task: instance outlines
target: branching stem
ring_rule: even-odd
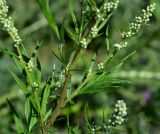
[[[72,60],[68,71],[66,71],[65,76],[65,82],[63,87],[62,88],[62,93],[56,108],[55,109],[52,113],[50,118],[46,126],[46,129],[49,129],[54,123],[56,119],[61,113],[63,109],[66,104],[65,102],[67,93],[67,90],[71,80],[71,72],[69,70],[74,68],[76,66],[77,60],[78,59],[81,52],[81,49],[77,49]]]

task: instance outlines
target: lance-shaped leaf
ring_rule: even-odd
[[[98,28],[98,30],[101,30],[106,24],[109,20],[112,15],[112,13],[108,15],[106,19],[105,17],[105,19]]]
[[[40,62],[38,58],[38,51],[42,44],[42,43],[37,42],[36,48],[34,50],[34,52],[33,52],[31,57],[35,59],[36,61],[35,75],[35,78],[38,85],[39,87],[41,80],[41,66]]]
[[[27,88],[23,82],[19,79],[17,75],[10,70],[9,71],[10,73],[20,88],[25,94],[28,94],[29,92],[28,88]]]
[[[61,42],[59,46],[60,54],[61,59],[60,57],[61,61],[63,61],[64,63],[65,59],[65,48],[64,43],[65,45],[65,38],[64,40],[65,35],[64,30],[64,23],[65,19],[64,19],[60,29],[60,34]]]
[[[84,85],[79,89],[78,88],[77,94],[89,94],[102,92],[110,90],[110,89],[118,87],[122,85],[123,84],[129,83],[127,81],[114,78],[109,74],[105,73],[102,74],[96,74]]]
[[[110,51],[110,47],[109,34],[109,26],[107,26],[106,31],[106,35],[105,33],[106,37],[106,41],[105,44],[106,46],[108,56]]]
[[[27,95],[29,95],[29,98],[32,103],[32,104],[37,111],[37,108],[34,101],[33,97],[30,95],[30,91],[29,90],[21,80],[19,79],[17,75],[10,70],[9,71],[10,73],[15,80],[18,85],[23,92]]]
[[[16,66],[19,70],[21,73],[23,69],[23,68],[20,62],[21,61],[16,58],[16,57],[12,57],[13,60]]]
[[[14,108],[14,107],[8,99],[7,98],[7,102],[11,110],[16,124],[17,130],[19,134],[24,134],[25,133],[24,128],[22,124],[22,122],[19,117],[15,109]]]
[[[52,112],[52,108],[45,114],[44,121],[48,120],[48,119],[50,116]]]
[[[68,4],[70,12],[72,19],[72,20],[74,24],[76,33],[78,34],[79,33],[78,24],[75,14],[73,9],[73,5],[72,0],[68,0]]]
[[[32,132],[33,127],[34,127],[37,122],[37,118],[33,116],[33,118],[32,116],[30,121],[29,128],[29,132]]]
[[[89,120],[89,116],[90,112],[89,114],[89,108],[88,104],[85,104],[84,114],[86,123],[88,128],[91,130],[92,128],[91,124]]]
[[[42,100],[41,111],[43,115],[45,115],[47,107],[48,100],[50,92],[51,84],[51,80],[53,79],[49,79],[46,84],[43,92],[43,96]]]
[[[30,102],[29,98],[27,96],[25,103],[25,111],[24,111],[27,122],[28,123],[30,116],[31,111]]]
[[[77,44],[78,44],[78,41],[76,35],[71,29],[72,28],[70,28],[66,26],[64,26],[65,30],[67,33],[67,34],[70,38],[71,39]]]
[[[38,0],[40,6],[42,11],[46,18],[49,24],[52,29],[53,33],[59,41],[59,39],[60,39],[58,27],[57,27],[54,17],[53,17],[50,9],[48,0]]]
[[[12,57],[17,57],[18,59],[18,56],[14,53],[6,48],[4,48],[0,47],[0,50],[6,54]]]
[[[36,80],[38,85],[40,86],[41,78],[41,65],[39,59],[37,58],[36,68],[35,73]]]

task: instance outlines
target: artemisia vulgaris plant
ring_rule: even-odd
[[[133,19],[133,22],[129,23],[129,28],[121,33],[121,40],[112,44],[108,41],[110,40],[109,29],[109,22],[114,12],[118,7],[120,0],[105,0],[102,2],[97,4],[96,0],[79,0],[79,6],[81,10],[80,15],[76,15],[73,9],[73,0],[67,0],[70,13],[74,26],[73,28],[67,25],[64,20],[60,28],[57,25],[50,9],[48,0],[37,0],[42,12],[46,18],[51,29],[58,47],[59,52],[53,52],[56,57],[59,61],[61,65],[60,69],[55,65],[53,65],[53,70],[46,82],[42,81],[41,63],[39,62],[38,53],[41,44],[38,43],[31,55],[25,50],[25,45],[15,26],[12,18],[9,14],[9,8],[6,0],[0,0],[0,26],[9,34],[13,41],[16,52],[4,48],[6,47],[0,49],[11,57],[20,72],[23,79],[20,79],[11,69],[9,71],[26,97],[24,111],[25,123],[16,111],[14,107],[8,99],[7,101],[12,111],[17,128],[17,132],[21,134],[23,133],[28,134],[35,133],[35,129],[40,129],[42,134],[47,134],[55,127],[54,124],[58,117],[62,112],[66,105],[70,103],[75,97],[84,94],[90,94],[107,91],[110,88],[116,88],[126,83],[126,81],[112,77],[112,73],[119,69],[128,58],[134,54],[134,52],[131,53],[114,66],[110,67],[110,63],[115,55],[129,44],[129,39],[132,37],[137,35],[142,26],[149,22],[155,8],[155,4],[148,5],[146,9],[142,9],[140,13]],[[97,65],[95,62],[97,58],[97,53],[94,54],[92,59],[90,59],[90,63],[88,67],[82,71],[83,76],[80,83],[77,88],[74,88],[71,79],[74,79],[74,74],[76,74],[78,69],[77,66],[77,62],[87,49],[88,45],[96,38],[99,38],[103,33],[106,38],[106,42],[104,42],[106,49],[106,57],[102,62]],[[88,133],[108,133],[112,128],[125,122],[127,114],[127,108],[124,100],[118,100],[112,115],[107,118],[103,119],[102,123],[94,125],[89,121],[88,114],[88,106],[85,110],[86,124],[88,128]],[[66,46],[65,35],[68,36],[73,47],[72,52],[68,57],[66,57],[65,44]],[[72,129],[67,122],[68,126],[68,134],[76,133],[76,129],[80,129],[77,127]],[[49,105],[51,101],[56,101],[56,105],[52,106]],[[102,28],[107,30],[104,34]],[[50,99],[54,94],[54,98]]]

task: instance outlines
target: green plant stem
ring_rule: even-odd
[[[64,102],[66,98],[67,91],[68,85],[69,84],[71,79],[71,75],[69,73],[67,74],[66,75],[66,79],[65,83],[63,87],[63,89],[60,100],[59,99],[59,103],[58,103],[56,108],[51,115],[51,117],[49,121],[48,122],[47,126],[46,127],[47,129],[50,128],[55,121],[58,115],[60,115],[61,112],[64,106]]]
[[[65,82],[63,87],[62,88],[62,93],[56,108],[55,109],[51,115],[51,117],[48,122],[46,126],[46,129],[49,129],[54,123],[56,119],[61,113],[63,109],[66,104],[65,102],[67,93],[67,90],[71,80],[71,73],[70,71],[66,71],[65,76]],[[77,49],[75,52],[75,53],[71,62],[71,64],[69,68],[69,70],[74,68],[76,66],[77,60],[78,59],[81,52],[81,49]]]
[[[80,89],[90,80],[94,77],[93,76],[97,75],[96,74],[96,72],[94,73],[86,79],[85,80],[75,91],[71,94],[71,96],[66,99],[65,104],[66,104],[79,94]]]
[[[51,117],[48,122],[46,126],[46,129],[49,129],[54,123],[56,119],[61,113],[63,108],[64,108],[68,101],[66,100],[67,90],[71,80],[71,77],[72,73],[70,71],[71,70],[75,68],[77,62],[77,58],[78,60],[80,53],[81,55],[81,48],[79,49],[77,49],[74,54],[73,59],[71,55],[69,62],[70,61],[69,71],[68,71],[66,71],[65,75],[65,79],[64,86],[62,88],[62,93],[56,108],[55,109],[51,115]],[[91,26],[88,31],[86,30],[84,34],[84,36],[88,36],[89,32],[91,28]],[[71,98],[74,98],[75,97],[77,92],[74,92],[74,93]],[[81,31],[80,34],[81,32],[83,23],[81,25],[81,30],[79,31]],[[81,36],[81,34],[79,36],[79,40]],[[91,23],[93,22],[95,21],[91,21]],[[91,41],[90,39],[88,43]]]

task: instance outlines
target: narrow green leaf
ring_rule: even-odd
[[[30,115],[31,110],[30,105],[30,101],[28,97],[27,96],[25,103],[25,107],[24,111],[27,122],[28,123]]]
[[[60,28],[60,36],[62,43],[65,43],[64,34],[64,28],[65,18],[64,18],[63,22]]]
[[[24,61],[27,63],[29,62],[30,58],[27,56],[23,54],[22,56]]]
[[[36,68],[35,73],[36,80],[38,85],[40,85],[41,81],[41,65],[39,59],[37,58]]]
[[[52,112],[52,109],[51,109],[45,114],[44,121],[45,121],[49,118]]]
[[[107,17],[98,28],[98,30],[101,30],[106,24],[109,20],[112,15],[112,13],[107,16]]]
[[[61,59],[61,61],[65,62],[65,42],[64,35],[65,37],[64,29],[64,25],[65,19],[64,19],[60,29],[60,34],[61,42],[59,46],[60,53]]]
[[[67,113],[67,126],[68,134],[71,134],[71,129],[69,119],[69,115]]]
[[[84,29],[84,24],[85,20],[81,9],[81,20],[79,30],[79,35],[78,39],[80,40],[82,36],[83,32],[85,28]]]
[[[29,126],[29,132],[32,132],[33,127],[34,127],[37,122],[37,118],[35,117],[31,117],[31,120]]]
[[[31,57],[34,58],[38,57],[38,52],[39,48],[43,45],[41,44],[43,43],[37,42],[37,44],[33,52]]]
[[[70,12],[72,19],[73,22],[75,27],[76,34],[78,34],[79,33],[78,24],[76,17],[74,13],[72,0],[68,0],[68,4]]]
[[[19,70],[21,73],[23,68],[20,62],[21,61],[16,58],[17,57],[12,57],[13,60],[16,66]]]
[[[18,116],[18,114],[15,109],[11,102],[6,98],[8,104],[11,110],[12,114],[16,114],[14,115]]]
[[[73,134],[76,134],[79,128],[79,124],[78,124],[72,128],[72,130]]]
[[[23,54],[28,57],[29,57],[28,51],[26,49],[23,44],[22,42],[21,45],[22,49],[21,49]]]
[[[89,4],[90,4],[90,8],[94,11],[98,8],[97,7],[95,0],[88,0]]]
[[[0,50],[6,54],[12,57],[17,57],[18,59],[18,56],[14,53],[6,48],[4,48],[0,47]]]
[[[38,0],[39,2],[39,4],[43,13],[47,20],[49,24],[52,29],[53,33],[56,37],[59,41],[60,40],[59,31],[55,21],[54,17],[53,17],[50,9],[48,0]]]
[[[130,53],[121,60],[121,62],[125,62],[127,60],[137,52],[135,51],[134,51]]]
[[[29,90],[24,84],[17,76],[17,75],[10,70],[9,71],[10,73],[15,80],[22,91],[27,95],[30,95],[28,96],[30,100],[31,101],[33,106],[34,106],[35,110],[37,110],[37,108],[34,101],[33,97],[29,94]]]
[[[89,108],[88,104],[85,104],[84,114],[87,126],[91,131],[92,128],[91,123],[89,121]]]
[[[28,98],[29,98],[32,105],[31,104],[31,108],[33,106],[34,109],[38,112],[38,111],[37,107],[33,98],[30,94],[27,94]]]
[[[52,54],[61,62],[62,62],[60,57],[52,50]]]
[[[92,59],[90,64],[89,69],[92,70],[94,66],[97,55],[97,53],[95,53]]]
[[[110,72],[115,73],[119,71],[123,65],[126,60],[130,58],[130,57],[136,53],[136,51],[134,51],[130,53],[121,60],[119,61],[121,62],[111,68],[110,71]],[[107,67],[107,69],[108,69],[108,68]]]
[[[122,67],[124,63],[122,62],[121,62],[117,65],[116,65],[109,70],[110,72],[115,73],[119,71]],[[107,67],[107,69],[108,69],[108,68]]]
[[[107,25],[106,32],[106,44],[105,42],[107,50],[107,53],[109,56],[110,48],[109,35],[109,27]]]
[[[17,83],[21,90],[26,94],[30,93],[29,92],[28,88],[24,85],[24,84],[17,76],[17,75],[10,70],[9,71],[10,73],[14,79]]]
[[[17,130],[19,134],[24,134],[25,133],[24,128],[22,124],[22,122],[19,118],[18,114],[15,109],[11,102],[7,99],[7,102],[11,110],[16,124]]]
[[[45,115],[48,101],[49,96],[50,92],[51,84],[51,80],[52,79],[48,80],[46,84],[44,89],[42,102],[41,109],[42,114],[43,112],[43,115]]]
[[[78,41],[75,33],[73,32],[72,31],[69,27],[66,26],[64,27],[67,33],[67,34],[70,38],[71,39],[77,44],[78,44]]]
[[[82,80],[83,82],[90,74],[91,76],[92,71],[94,67],[96,58],[97,56],[97,51],[93,56],[91,60],[90,64],[84,77]]]
[[[25,133],[24,130],[21,120],[15,115],[14,114],[14,118],[18,132],[20,134],[24,134]]]
[[[67,90],[67,97],[68,99],[71,95],[72,90],[71,89],[71,85]]]
[[[108,74],[104,74],[106,73],[99,75],[97,74],[90,79],[90,81],[89,81],[77,91],[77,94],[90,94],[97,93],[101,92],[108,91],[111,89],[116,88],[122,85],[123,84],[130,83],[127,81],[118,79],[112,78],[112,76]]]

